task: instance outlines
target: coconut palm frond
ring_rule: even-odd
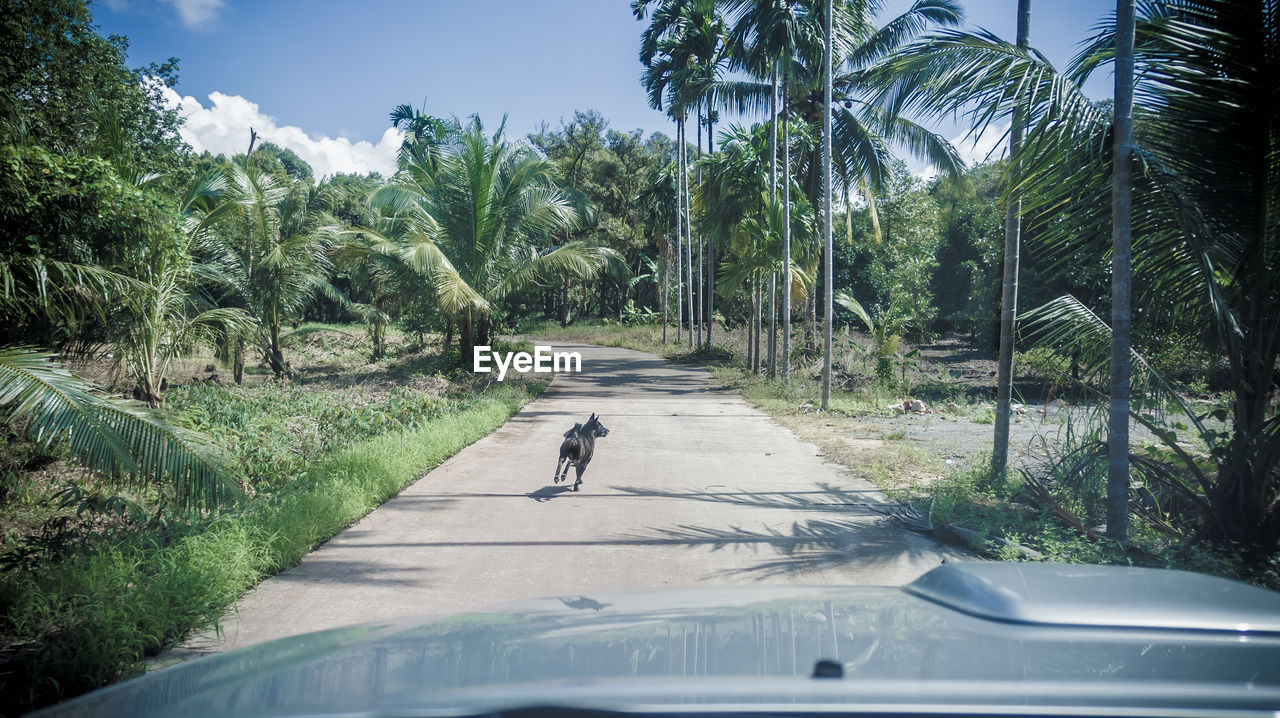
[[[853,313],[860,319],[861,319],[869,332],[875,332],[875,326],[870,315],[862,305],[851,295],[844,291],[834,292],[833,301]]]
[[[167,423],[160,415],[143,407],[97,396],[91,384],[56,365],[47,353],[16,347],[2,347],[0,353],[0,416],[7,425],[25,425],[27,433],[42,448],[62,443],[87,467],[116,483],[168,483],[183,504],[209,509],[224,503],[238,492],[226,478],[225,459],[207,438]]]
[[[1105,374],[1110,363],[1111,341],[1111,327],[1095,313],[1073,296],[1064,295],[1028,312],[1022,317],[1024,330],[1032,341],[1078,357],[1081,368],[1087,374]],[[1133,367],[1133,387],[1156,407],[1170,403],[1177,406],[1181,412],[1199,422],[1173,386],[1135,349],[1131,349],[1130,354]]]
[[[512,292],[533,286],[544,286],[553,281],[558,282],[569,276],[585,279],[592,279],[607,267],[620,265],[627,272],[625,261],[617,251],[610,248],[590,246],[582,242],[572,242],[528,259],[515,269],[495,287],[493,294],[495,298],[501,298]]]

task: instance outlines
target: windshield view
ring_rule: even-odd
[[[0,527],[0,715],[530,715],[680,712],[1020,715],[1271,715],[1280,710],[1280,67],[1280,7],[1272,0],[617,0],[254,3],[241,0],[0,0]]]

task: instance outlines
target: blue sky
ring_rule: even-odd
[[[644,25],[630,14],[628,0],[422,0],[335,2],[288,0],[104,0],[94,5],[95,20],[104,34],[117,33],[130,37],[130,63],[136,66],[177,56],[181,60],[180,81],[174,98],[190,121],[185,134],[194,147],[218,152],[243,151],[251,124],[269,140],[292,147],[321,173],[388,168],[398,141],[386,117],[393,106],[407,101],[437,115],[479,115],[493,128],[506,112],[510,131],[522,136],[545,121],[554,126],[577,109],[596,108],[608,118],[615,129],[668,130],[665,116],[649,108],[639,81],[638,42]],[[1099,19],[1115,8],[1111,0],[1033,0],[1032,42],[1057,64],[1065,64]],[[1012,38],[1015,0],[971,0],[964,2],[970,23]],[[1086,89],[1097,98],[1110,95],[1109,77],[1098,77]],[[964,134],[962,128],[947,122],[936,129],[949,139]],[[900,12],[909,0],[886,0],[886,12]]]

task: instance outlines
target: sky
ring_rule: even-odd
[[[555,128],[575,110],[595,109],[609,119],[612,129],[671,132],[666,115],[650,108],[640,83],[639,40],[645,24],[631,15],[629,0],[338,0],[98,0],[92,8],[101,33],[128,36],[130,65],[140,66],[177,57],[180,61],[179,82],[168,98],[186,119],[182,137],[196,150],[227,154],[245,151],[251,125],[266,139],[294,150],[322,176],[343,172],[391,171],[400,136],[387,119],[392,108],[406,102],[433,115],[466,117],[477,112],[487,127],[495,130],[506,114],[508,133],[521,138],[545,121]],[[1098,21],[1114,10],[1114,0],[1033,0],[1031,42],[1056,65],[1064,66]],[[1013,39],[1016,0],[966,0],[968,24]],[[944,121],[933,128],[959,145],[967,159],[981,159],[995,143],[999,128],[976,140],[965,138],[965,126]],[[1098,76],[1085,89],[1094,98],[1110,96],[1110,77]],[[885,0],[887,17],[908,7],[911,0]],[[927,174],[928,168],[913,160],[911,170]]]

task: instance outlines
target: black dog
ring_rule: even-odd
[[[576,468],[576,481],[571,490],[577,491],[582,482],[582,476],[594,453],[595,440],[608,435],[608,429],[601,424],[597,415],[593,413],[585,424],[577,424],[564,434],[565,439],[560,448],[560,454],[554,479],[557,484],[566,479],[569,466]]]

